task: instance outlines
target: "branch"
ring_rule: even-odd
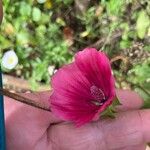
[[[75,0],[75,4],[76,12],[78,15],[83,14],[85,12],[86,12],[87,9],[90,2],[90,0]]]
[[[105,38],[99,39],[98,41],[93,44],[92,44],[88,47],[92,47],[99,48],[99,46],[105,42],[107,37]],[[119,32],[115,34],[110,38],[111,39],[104,44],[112,43],[110,42],[112,41],[120,37],[121,37],[122,33],[123,32]]]
[[[33,100],[27,98],[15,93],[12,93],[7,90],[0,88],[0,95],[4,95],[10,98],[12,98],[12,99],[23,103],[34,107],[37,108],[47,111],[51,111],[49,107],[43,105],[43,104],[36,102]]]
[[[129,63],[128,62],[128,58],[124,56],[119,55],[115,57],[110,60],[111,64],[116,61],[118,60],[122,60],[124,63],[125,64]]]

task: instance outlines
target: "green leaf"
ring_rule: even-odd
[[[116,96],[113,101],[112,106],[114,106],[114,107],[118,105],[122,105],[119,100],[117,96]]]
[[[40,22],[42,25],[50,22],[50,20],[51,14],[47,14],[49,15],[43,13],[41,14],[41,18]]]
[[[40,21],[41,17],[41,10],[38,8],[34,7],[32,13],[32,17],[33,21],[37,22]]]
[[[0,35],[0,44],[1,42],[0,47],[0,51],[1,53],[1,49],[6,49],[10,47],[13,47],[13,45],[12,41],[9,40],[2,35]]]
[[[122,40],[120,43],[120,48],[123,49],[129,48],[131,45],[131,41],[127,40]]]
[[[31,90],[36,91],[40,88],[39,87],[38,84],[36,80],[32,78],[32,79],[29,80],[29,83],[31,87]]]
[[[144,50],[150,52],[150,45],[146,45],[145,47],[144,45]]]
[[[140,85],[145,86],[150,76],[149,77],[150,73],[150,62],[147,58],[147,62],[141,63],[143,64],[135,65],[133,69],[132,68],[128,74],[129,76],[129,80],[133,83],[138,84],[142,84]]]
[[[107,13],[112,16],[113,14],[115,16],[120,15],[120,11],[122,10],[124,2],[123,0],[109,0],[111,1],[107,2],[107,8],[106,6],[107,10]]]
[[[22,16],[30,16],[31,12],[31,6],[28,4],[24,2],[21,2],[19,11]]]
[[[137,23],[136,22],[136,27],[137,33],[139,38],[143,39],[147,30],[147,29],[150,24],[150,19],[148,15],[147,15],[145,11],[141,11],[138,16]]]
[[[17,36],[17,44],[22,45],[27,44],[30,40],[30,34],[29,36],[28,32],[24,31],[22,31],[18,33]]]
[[[121,104],[118,98],[116,97],[118,96],[116,96],[113,101],[113,102],[106,110],[102,112],[100,116],[103,118],[107,118],[108,117],[113,118],[111,119],[115,118],[116,113],[115,108],[115,106],[120,105],[121,105]]]
[[[142,108],[150,108],[150,95],[141,89],[140,88],[136,88],[135,91],[138,92],[142,99],[143,99],[144,103]]]
[[[114,119],[115,118],[115,114],[114,110],[109,107],[104,111],[102,112],[100,116],[102,117],[100,118],[109,118],[107,117]]]

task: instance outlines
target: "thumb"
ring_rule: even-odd
[[[31,106],[12,100],[11,98],[5,97],[4,100],[5,112],[6,132],[8,139],[14,139],[17,137],[17,139],[21,138],[22,140],[22,135],[24,135],[23,137],[28,139],[28,141],[38,140],[45,132],[49,127],[52,123],[56,123],[60,121],[59,119],[58,119],[50,112],[35,108]],[[44,101],[42,102],[48,105],[48,100],[51,93],[52,92],[48,91],[46,92],[36,93],[24,94],[22,95],[28,98],[32,99],[36,101]]]

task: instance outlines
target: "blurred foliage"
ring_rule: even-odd
[[[80,50],[86,47],[95,47],[105,51],[109,56],[115,60],[112,64],[117,83],[116,86],[119,88],[131,88],[140,90],[149,96],[150,86],[150,59],[149,61],[150,53],[150,0],[94,0],[89,1],[88,7],[83,10],[86,10],[80,13],[77,11],[79,6],[74,0],[26,0],[22,1],[16,0],[3,0],[5,15],[1,29],[0,40],[0,51],[1,49],[0,58],[4,52],[10,49],[14,50],[19,58],[19,63],[17,67],[8,74],[10,74],[30,80],[33,87],[37,89],[36,82],[40,82],[49,83],[50,79],[50,75],[48,71],[49,66],[53,66],[57,69],[64,64],[71,62],[73,54],[78,50]],[[120,59],[114,59],[118,57]]]

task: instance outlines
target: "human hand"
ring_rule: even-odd
[[[130,91],[117,91],[118,95],[120,98],[123,105],[118,107],[118,113],[116,119],[101,119],[96,122],[92,122],[81,127],[77,128],[71,123],[64,122],[55,117],[51,112],[47,112],[12,100],[9,98],[5,97],[5,112],[6,128],[6,132],[7,150],[65,150],[129,150],[145,150],[145,146],[147,142],[150,142],[150,110],[138,110],[142,105],[142,101],[139,96],[135,93]],[[48,104],[48,99],[50,95],[50,92],[42,92],[44,93],[29,94],[25,94],[25,96],[31,99],[38,101],[42,101]]]

